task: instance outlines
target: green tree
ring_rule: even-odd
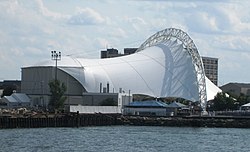
[[[10,96],[13,92],[13,90],[16,90],[16,87],[12,86],[7,86],[9,87],[4,88],[3,92],[1,96],[2,97],[6,96]]]
[[[62,110],[64,107],[64,103],[66,99],[66,98],[67,97],[63,96],[67,89],[64,83],[62,83],[58,80],[54,80],[50,82],[49,83],[49,84],[51,95],[49,103],[49,107],[54,110]]]
[[[237,102],[234,98],[227,96],[226,93],[220,92],[222,93],[218,93],[215,97],[213,101],[213,106],[210,108],[216,111],[231,110],[236,110],[238,105],[236,104]]]
[[[249,97],[242,93],[239,94],[241,95],[237,97],[237,101],[239,102],[239,105],[243,105],[249,102]]]

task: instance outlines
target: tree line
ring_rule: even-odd
[[[243,105],[250,102],[250,97],[242,93],[238,96],[233,94],[222,92],[218,93],[217,94],[214,99],[214,100],[208,102],[208,107],[206,108],[210,111],[220,111],[233,110],[237,110]]]

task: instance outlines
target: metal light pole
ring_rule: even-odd
[[[61,60],[61,52],[56,53],[58,52],[56,51],[51,51],[51,56],[52,58],[51,59],[56,61],[56,64],[55,69],[56,67],[55,72],[55,80],[57,80],[57,61],[60,60]]]

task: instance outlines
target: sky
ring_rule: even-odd
[[[138,47],[149,37],[159,31],[168,28],[176,28],[185,31],[193,40],[201,56],[215,57],[219,59],[219,86],[223,85],[230,82],[250,83],[250,1],[248,0],[90,0],[76,0],[72,1],[64,0],[0,0],[0,80],[21,80],[21,68],[35,64],[43,60],[51,58],[51,50],[61,51],[63,55],[70,55],[75,57],[94,58],[100,58],[100,51],[109,48],[116,48],[123,54],[123,48],[132,47]]]

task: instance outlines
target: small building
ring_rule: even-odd
[[[167,106],[167,111],[169,112],[173,112],[175,116],[176,115],[187,115],[185,114],[189,113],[189,108],[187,108],[187,106],[181,103],[175,101],[173,102]]]
[[[30,101],[29,97],[25,94],[21,93],[14,93],[10,96],[4,96],[1,100],[1,105],[6,107],[7,108],[14,108],[25,107],[29,107],[30,105]]]
[[[167,104],[163,102],[154,100],[149,100],[147,101],[135,101],[130,103],[129,105],[125,106],[123,114],[126,115],[130,115],[149,116],[169,116],[184,115],[190,112],[186,105],[176,102],[172,102],[171,104]]]
[[[240,96],[241,93],[245,95],[250,96],[250,84],[248,83],[229,83],[220,87],[221,88],[223,92],[225,92],[235,95]]]
[[[169,107],[182,109],[180,108],[183,108],[187,106],[183,104],[175,101],[173,102],[172,103],[167,106]]]
[[[84,93],[83,96],[83,102],[80,104],[72,104],[72,103],[66,106],[68,108],[65,110],[69,110],[69,112],[76,112],[88,114],[101,113],[109,113],[109,114],[113,113],[117,113],[121,114],[125,105],[128,105],[132,100],[132,94],[122,93]]]
[[[146,101],[135,101],[130,103],[126,106],[125,106],[123,115],[132,115],[149,116],[167,116],[167,109],[168,105],[166,103],[159,101],[153,100],[150,100]]]

